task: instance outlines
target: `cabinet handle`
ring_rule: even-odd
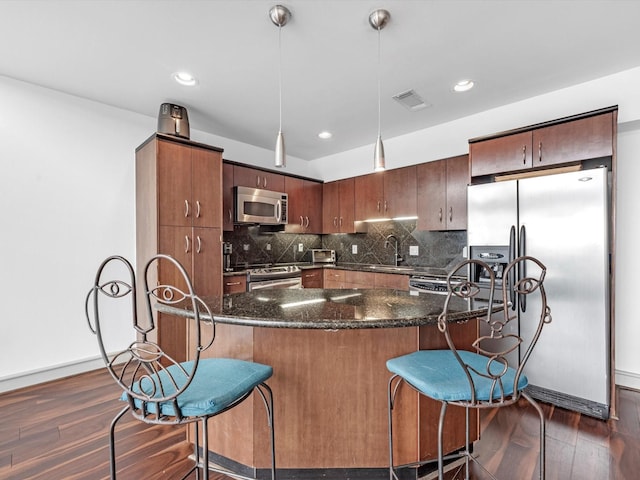
[[[526,165],[526,145],[523,145],[522,150],[522,155],[523,165]]]
[[[338,227],[338,217],[334,217],[333,222],[334,227]]]
[[[452,220],[452,207],[449,207],[449,222],[453,221]]]
[[[261,182],[260,184],[261,179],[259,175],[256,175],[256,187],[260,188],[261,184]]]
[[[316,276],[316,274],[305,274],[305,278],[312,278]]]
[[[539,162],[542,162],[542,143],[540,140],[539,145]]]
[[[304,219],[302,215],[300,215],[300,225],[302,229],[304,226]]]
[[[340,216],[339,225],[341,228],[343,223],[343,218],[341,217]]]
[[[233,209],[230,209],[228,210],[229,222],[232,222],[233,221],[232,210]]]
[[[190,239],[188,235],[185,235],[185,253],[189,253],[190,249]]]
[[[310,223],[309,218],[310,217],[306,216],[305,228],[308,228]]]
[[[384,202],[384,211],[387,212],[388,208],[388,204],[386,200]]]
[[[377,211],[380,212],[381,210],[381,202],[379,201],[377,201]]]
[[[225,285],[228,286],[236,286],[241,284],[241,282],[237,281],[239,282],[226,282]]]
[[[263,185],[266,190],[267,187],[267,177],[263,177]]]
[[[201,210],[201,206],[199,200],[197,200],[196,203],[196,218],[200,218]]]
[[[196,236],[197,242],[196,254],[197,253],[201,253],[202,248],[202,243],[201,239],[198,234],[197,238]]]
[[[442,206],[439,210],[439,222],[442,222],[443,216],[443,211]]]
[[[188,218],[190,213],[189,203],[188,200],[185,199],[185,218]]]

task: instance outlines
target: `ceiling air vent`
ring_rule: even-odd
[[[395,95],[392,98],[409,110],[414,111],[419,110],[428,106],[430,106],[412,89],[403,92]]]

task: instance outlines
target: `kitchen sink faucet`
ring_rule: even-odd
[[[398,263],[403,261],[403,260],[402,256],[398,254],[398,240],[396,236],[392,234],[391,234],[386,237],[384,247],[386,248],[391,244],[391,240],[393,240],[394,244],[394,265],[398,267]]]

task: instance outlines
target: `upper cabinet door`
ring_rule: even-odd
[[[340,211],[340,185],[339,181],[334,181],[323,184],[323,195],[322,234],[338,233],[340,231],[339,227]]]
[[[417,214],[417,166],[409,166],[395,169],[384,172],[384,191],[383,214],[384,218],[400,218],[415,217]]]
[[[223,180],[222,184],[223,192],[223,223],[222,223],[224,231],[234,231],[234,214],[233,195],[234,169],[233,165],[224,162],[222,168],[223,174]]]
[[[305,211],[305,233],[321,234],[323,230],[323,211],[322,207],[323,203],[323,184],[319,182],[307,181],[305,179],[304,199]]]
[[[613,113],[606,114],[590,117],[533,130],[533,167],[540,167],[609,156],[613,155]]]
[[[447,206],[446,210],[447,230],[467,230],[467,188],[469,181],[469,159],[468,155],[457,156],[446,160],[446,174],[447,178],[446,201]]]
[[[444,230],[446,227],[446,160],[439,160],[425,163],[418,165],[417,172],[418,230]]]
[[[467,218],[466,191],[469,176],[468,155],[464,155],[421,164],[417,166],[418,230],[466,230]]]
[[[355,219],[359,221],[374,219],[385,218],[384,209],[384,172],[374,173],[355,177],[354,186],[358,200],[355,204]]]
[[[284,190],[288,196],[288,223],[286,226],[286,233],[301,233],[304,231],[305,223],[304,189],[304,181],[301,179],[287,176],[284,180]]]
[[[339,232],[344,233],[355,233],[355,183],[354,178],[348,178],[339,181],[339,219],[338,223],[339,227]]]
[[[192,201],[194,212],[192,213],[193,225],[204,227],[219,227],[222,223],[222,205],[220,201],[222,188],[222,174],[221,153],[196,147],[191,147],[192,173]]]
[[[474,176],[492,175],[490,174],[516,171],[526,169],[532,167],[532,133],[529,131],[520,133],[476,142],[470,144],[471,168],[471,175]]]
[[[284,176],[280,174],[247,167],[240,166],[236,165],[234,168],[234,185],[239,186],[243,186],[279,192],[285,192]]]
[[[191,149],[180,144],[166,141],[157,140],[157,151],[158,211],[159,224],[167,226],[191,226],[195,208],[192,197],[191,156]]]

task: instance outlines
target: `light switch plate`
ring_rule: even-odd
[[[415,245],[411,245],[410,247],[409,245],[409,252],[410,256],[418,256],[419,254],[419,246]]]
[[[359,245],[355,244],[353,245],[352,246],[352,254],[357,254],[358,252],[358,246]]]
[[[303,243],[299,243],[298,246],[298,251],[301,252],[303,251]]]

